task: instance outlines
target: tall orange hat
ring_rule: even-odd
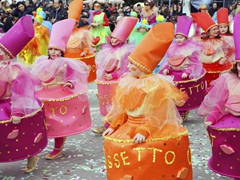
[[[174,38],[174,26],[172,23],[168,22],[167,23],[163,23],[153,26],[144,38],[140,43],[130,55],[128,58],[131,63],[132,63],[139,68],[139,69],[148,74],[152,73],[152,72],[164,56],[171,43]]]
[[[197,23],[203,30],[207,32],[211,27],[212,29],[212,27],[217,25],[213,20],[209,14],[205,12],[200,13],[200,12],[198,13],[191,13],[191,15],[193,19],[193,21]]]
[[[217,19],[218,25],[228,25],[229,27],[228,14],[228,9],[226,8],[220,8],[217,12]]]
[[[68,19],[73,19],[78,22],[80,18],[80,16],[82,12],[83,4],[83,0],[74,0],[69,4]]]

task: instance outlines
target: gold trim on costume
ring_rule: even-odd
[[[219,23],[218,26],[222,25],[226,25],[229,26],[229,23]]]
[[[43,102],[61,102],[69,100],[74,98],[87,92],[88,91],[86,91],[76,94],[70,96],[70,97],[59,99],[54,99],[44,100],[40,100]]]
[[[212,27],[217,26],[219,25],[215,23],[216,24],[211,25],[205,32],[208,32]]]
[[[240,131],[240,128],[215,128],[212,127],[210,128],[218,131]]]
[[[181,83],[184,84],[182,83],[194,82],[200,79],[204,76],[205,76],[205,75],[207,71],[204,69],[204,73],[199,77],[194,79],[183,81],[173,81],[176,83]]]
[[[12,59],[16,56],[12,56],[14,55],[1,43],[0,42],[0,46],[3,50],[9,57],[11,59]]]
[[[207,71],[207,73],[212,74],[216,74],[224,72],[228,72],[232,69],[230,67],[228,70],[220,71]]]
[[[176,32],[178,33],[175,33],[175,37],[177,35],[181,35],[187,38],[188,40],[188,36],[180,32]]]
[[[164,141],[162,140],[166,141],[166,140],[178,138],[184,135],[187,135],[188,134],[188,130],[184,130],[186,131],[181,132],[176,135],[174,135],[158,138],[151,138],[146,140],[145,142],[149,142]],[[107,140],[112,141],[116,143],[132,143],[132,139],[120,139],[112,138],[108,136],[104,136],[104,139]]]
[[[95,53],[92,55],[90,55],[82,57],[76,58],[71,58],[77,60],[89,59],[95,57]]]
[[[152,73],[152,71],[142,65],[133,59],[132,57],[128,56],[129,61],[133,63],[135,65],[141,68],[150,73]]]
[[[26,115],[21,117],[21,120],[32,116],[36,114],[40,111],[41,111],[44,105],[44,103],[42,103],[41,107],[37,110],[32,113]],[[11,122],[13,121],[9,120],[2,120],[4,121],[0,121],[0,124],[3,124]]]
[[[106,85],[117,84],[118,82],[119,81],[111,82],[101,82],[96,79],[95,82],[97,84]]]

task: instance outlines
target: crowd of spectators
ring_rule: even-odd
[[[37,0],[29,0],[21,1],[17,2],[16,0],[12,0],[12,5],[7,0],[0,2],[0,32],[7,32],[20,17],[27,15],[33,15],[37,8],[41,7],[46,14],[46,20],[54,23],[63,19],[66,19],[68,15],[68,6],[61,1],[63,0],[51,0],[47,2],[46,0],[41,0],[40,2]],[[140,14],[143,7],[143,3],[136,3],[138,4],[127,6],[120,4],[102,4],[101,10],[105,12],[109,21],[109,25],[112,32],[115,27],[118,20],[122,17],[126,16],[130,16],[134,13],[136,17],[140,18]],[[161,16],[162,14],[167,21],[175,23],[178,16],[182,15],[182,3],[174,3],[169,7],[168,1],[161,6],[157,6],[159,10],[158,12]],[[83,26],[88,25],[88,20],[90,16],[90,10],[94,10],[91,3],[88,3],[83,5],[83,11],[79,23],[79,27]],[[228,6],[229,14],[234,15],[236,11],[237,7],[240,7],[240,1],[237,1]],[[212,16],[219,8],[217,3],[213,3],[211,8],[208,9],[209,14]]]
[[[234,16],[236,12],[237,8],[240,8],[240,0],[236,1],[237,2],[233,1],[230,5],[227,6],[229,14],[230,15]],[[215,1],[210,8],[209,7],[208,12],[211,17],[213,16],[215,12],[217,12],[218,9],[222,7],[218,7],[218,5]]]

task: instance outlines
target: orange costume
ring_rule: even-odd
[[[35,36],[32,39],[22,50],[19,54],[18,59],[19,57],[19,61],[22,61],[24,64],[29,65],[33,64],[36,58],[43,55],[47,55],[48,53],[48,47],[50,35],[50,32],[48,28],[42,25],[41,25],[43,20],[41,16],[37,15],[34,19],[35,22],[34,27]]]
[[[93,82],[96,78],[96,70],[95,59],[95,55],[93,51],[92,44],[88,27],[84,27],[78,28],[77,25],[79,23],[76,23],[76,25],[67,44],[67,48],[65,53],[64,56],[70,58],[77,59],[75,60],[80,60],[91,66],[91,69],[90,74],[88,78],[88,82]],[[75,0],[70,3],[69,8],[68,19],[73,19],[77,22],[79,22],[78,21],[82,11],[83,1],[81,0]]]
[[[189,148],[188,131],[180,125],[182,121],[175,105],[182,106],[188,98],[186,94],[175,87],[171,77],[151,74],[154,69],[165,54],[174,37],[174,26],[170,23],[164,23],[154,26],[136,48],[129,56],[129,61],[147,75],[140,77],[135,77],[130,74],[127,74],[121,77],[116,88],[116,93],[113,99],[113,105],[112,110],[105,116],[104,121],[109,123],[111,128],[114,130],[113,134],[104,137],[104,148],[107,170],[107,180],[125,179],[124,178],[138,180],[148,179],[150,180],[163,178],[169,180],[175,180],[179,179],[192,180],[191,153]],[[137,134],[141,134],[146,138],[145,142],[138,144],[132,143],[132,139]]]

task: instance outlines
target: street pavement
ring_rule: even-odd
[[[53,140],[50,138],[47,148],[39,154],[40,159],[36,169],[32,174],[23,174],[21,169],[25,168],[26,160],[15,162],[0,164],[0,180],[73,180],[106,180],[106,172],[103,151],[103,138],[90,130],[81,134],[73,136],[67,138],[63,152],[64,153],[63,157],[56,160],[45,160],[44,155],[50,152],[53,146]],[[198,117],[196,111],[191,111],[189,118],[183,125],[189,130],[189,135],[192,153],[192,161],[194,174],[193,175],[193,180],[230,180],[231,178],[224,177],[214,173],[208,168],[207,163],[208,160],[211,155],[211,149],[210,145],[203,122],[203,118]],[[88,92],[90,103],[91,115],[94,128],[102,125],[101,122],[102,117],[99,112],[98,100],[96,95],[97,93],[97,87],[95,83],[91,83],[89,86],[89,92]]]

